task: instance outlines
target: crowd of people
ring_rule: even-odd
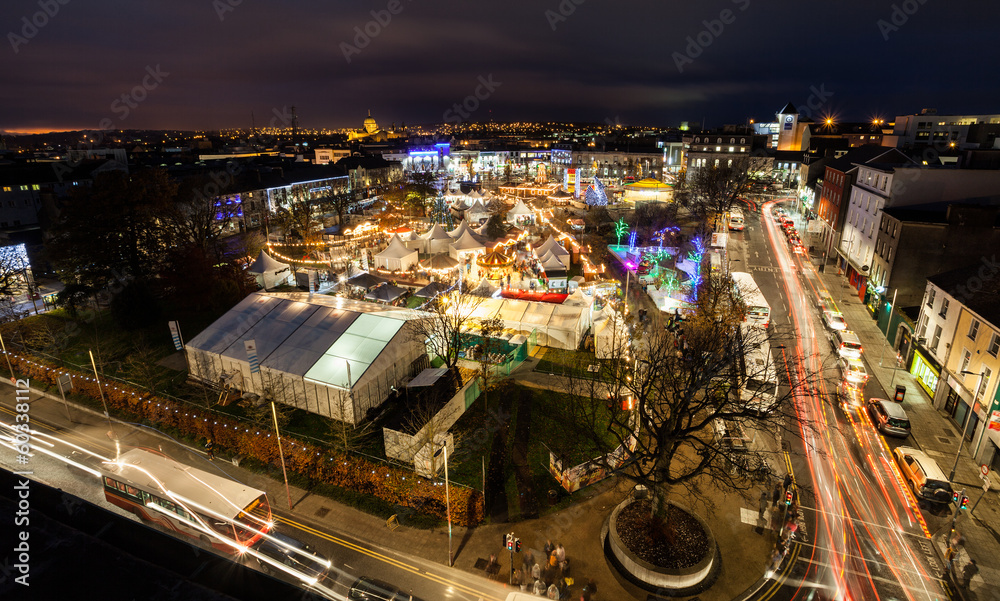
[[[562,544],[557,544],[547,541],[543,549],[544,557],[535,555],[531,550],[527,550],[522,557],[522,567],[513,569],[511,580],[513,585],[519,586],[520,590],[533,593],[535,595],[555,600],[571,599],[570,588],[576,583],[571,576],[570,561]],[[579,597],[573,596],[573,600],[590,601],[596,600],[596,582],[587,580],[581,590]]]

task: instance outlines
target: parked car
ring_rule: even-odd
[[[897,447],[894,452],[902,475],[918,498],[932,503],[947,504],[952,501],[952,490],[949,482],[936,462],[921,451],[907,446]]]
[[[873,398],[868,401],[867,407],[869,415],[875,427],[884,434],[904,438],[908,437],[910,432],[910,422],[904,409],[897,403],[885,399]]]
[[[839,357],[860,359],[863,352],[863,348],[857,335],[852,330],[833,330],[830,335],[832,345]]]
[[[848,329],[842,314],[837,312],[829,311],[824,311],[822,314],[822,321],[826,327],[832,330],[844,330]]]
[[[278,532],[272,532],[267,536],[262,538],[257,544],[253,550],[273,561],[283,565],[295,571],[294,577],[306,583],[313,584],[323,581],[329,572],[331,564],[329,560],[317,552],[308,544]],[[254,556],[261,570],[267,574],[279,574],[284,576],[293,577],[294,576],[262,558]]]

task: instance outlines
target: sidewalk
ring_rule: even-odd
[[[490,586],[480,580],[481,590],[490,591],[499,584],[505,588],[510,561],[508,553],[499,547],[502,534],[513,531],[522,541],[522,552],[514,557],[515,567],[520,567],[529,548],[538,559],[547,540],[564,545],[572,567],[571,576],[575,579],[570,598],[577,598],[587,578],[597,581],[602,599],[647,599],[647,592],[620,577],[605,559],[599,535],[602,525],[614,506],[631,493],[630,485],[613,477],[585,489],[571,506],[533,520],[509,524],[488,524],[473,528],[453,527],[454,568],[446,568],[449,548],[447,524],[427,531],[406,526],[405,510],[400,511],[402,526],[391,531],[384,520],[294,486],[287,494],[283,481],[245,470],[226,461],[225,449],[219,449],[215,464],[207,464],[204,451],[180,446],[172,439],[143,428],[139,434],[132,426],[117,422],[130,431],[123,442],[156,436],[182,460],[202,468],[213,466],[232,477],[267,492],[273,509],[306,525],[363,542],[376,551],[389,551],[426,570],[459,578],[471,585],[487,575],[480,567],[491,554],[497,554],[502,567]],[[757,529],[757,503],[705,487],[706,502],[674,495],[677,501],[699,513],[711,527],[721,552],[722,567],[716,582],[699,596],[704,601],[730,601],[761,580],[776,535],[768,529]],[[31,396],[32,416],[58,426],[80,431],[102,432],[107,429],[102,415],[74,404],[71,409],[75,422],[69,424],[61,397],[33,389]],[[290,493],[292,508],[287,507]],[[755,499],[760,491],[751,491]]]
[[[930,398],[905,366],[897,366],[896,352],[889,345],[865,306],[831,261],[819,276],[838,305],[851,329],[858,335],[864,348],[868,373],[878,381],[888,398],[892,398],[898,384],[906,387],[903,405],[911,421],[911,436],[904,444],[919,448],[933,458],[947,474],[955,461],[959,441],[959,427],[934,407]],[[993,595],[993,587],[1000,586],[1000,529],[1000,501],[995,488],[986,494],[971,517],[966,510],[957,520],[956,529],[966,538],[965,549],[960,551],[955,562],[955,573],[959,575],[970,559],[975,559],[980,568],[979,574],[973,578],[969,590],[959,590],[965,599],[988,599]],[[973,505],[983,493],[978,465],[968,451],[968,445],[964,443],[952,484],[955,490],[965,489]],[[943,564],[948,535],[949,517],[933,536],[934,546]],[[813,257],[813,264],[817,266],[821,259]]]

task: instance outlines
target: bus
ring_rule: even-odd
[[[751,275],[744,272],[730,272],[737,293],[746,305],[746,313],[744,319],[747,324],[765,328],[769,327],[769,320],[770,308]]]
[[[137,448],[121,454],[117,460],[101,465],[102,479],[106,500],[146,521],[156,523],[171,531],[200,540],[223,552],[238,555],[262,538],[273,526],[272,515],[266,493],[226,478],[179,463],[159,453]]]
[[[774,363],[777,358],[773,356],[770,344],[761,331],[745,323],[741,328],[742,358],[740,369],[740,400],[748,409],[761,416],[771,413],[778,401],[778,378]]]

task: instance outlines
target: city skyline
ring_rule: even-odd
[[[161,129],[212,130],[270,126],[285,107],[297,106],[300,128],[357,128],[369,109],[382,125],[482,122],[546,121],[639,124],[668,127],[687,121],[709,127],[769,118],[788,101],[814,118],[865,121],[936,108],[943,114],[992,113],[998,84],[982,79],[976,56],[990,56],[987,32],[995,6],[977,2],[944,5],[924,2],[838,3],[836,14],[827,14],[824,6],[730,0],[677,8],[630,3],[613,7],[579,0],[471,6],[451,1],[426,5],[399,0],[333,7],[316,2],[288,4],[218,0],[193,6],[137,5],[110,1],[84,11],[74,3],[35,1],[10,2],[0,9],[7,31],[7,60],[2,97],[7,110],[0,129],[11,133],[90,129]],[[958,27],[965,33],[961,44],[935,44],[933,53],[920,51],[926,41]]]

